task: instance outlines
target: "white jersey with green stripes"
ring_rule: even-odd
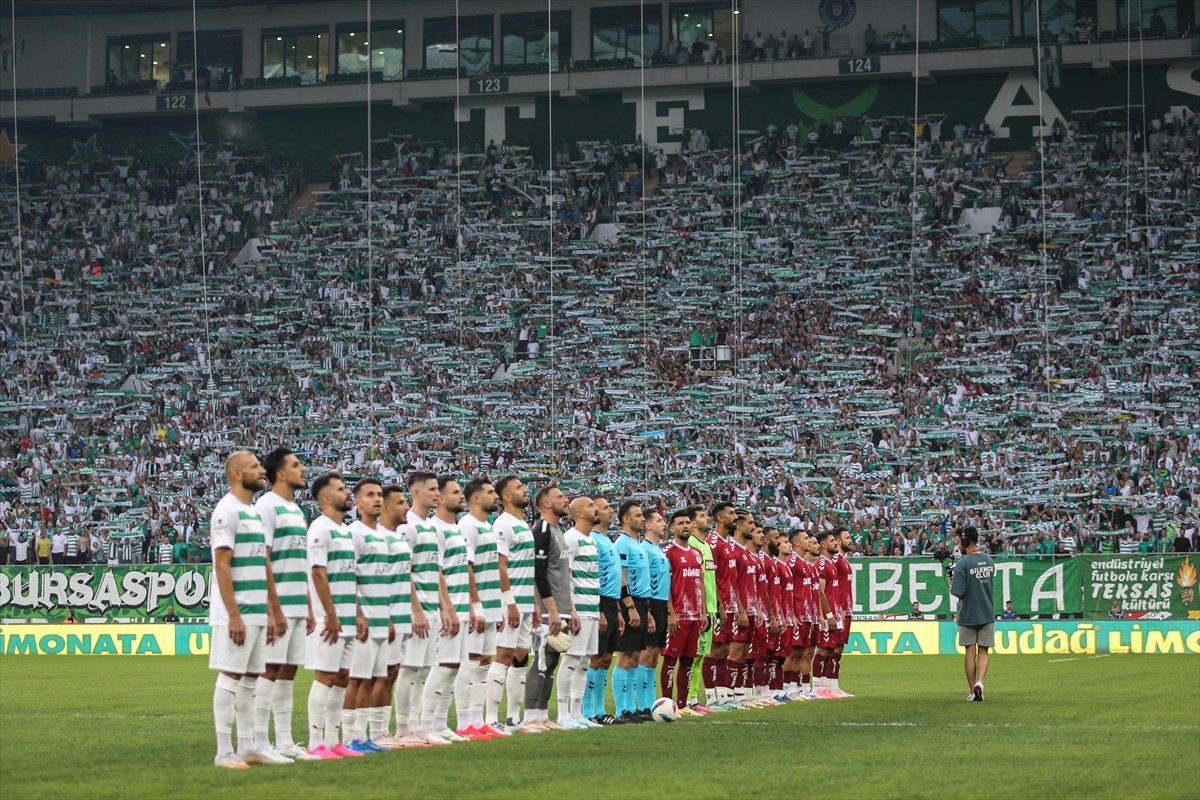
[[[279,601],[286,617],[290,619],[306,619],[308,611],[308,576],[306,544],[308,522],[301,508],[293,501],[286,499],[270,490],[260,497],[253,507],[262,520],[266,545],[271,551],[270,564]]]
[[[494,522],[493,529],[496,534],[499,554],[507,558],[507,569],[510,588],[519,612],[523,614],[531,613],[535,610],[534,599],[535,590],[534,577],[534,543],[532,531],[525,521],[506,511]]]
[[[356,550],[353,536],[346,526],[335,522],[323,514],[309,525],[307,540],[310,588],[318,628],[322,627],[324,614],[318,596],[312,583],[311,572],[314,567],[325,567],[335,612],[341,625],[340,637],[350,638],[356,635],[357,603]]]
[[[570,557],[571,591],[572,599],[577,615],[582,619],[599,619],[599,556],[596,544],[589,534],[584,534],[572,526],[564,535]]]
[[[373,639],[387,639],[391,597],[391,577],[392,567],[389,551],[389,544],[382,529],[373,529],[360,520],[349,526],[354,539],[356,559],[356,575],[359,603],[369,628],[369,637]]]
[[[439,587],[439,539],[438,532],[432,521],[423,519],[410,510],[403,532],[412,547],[411,568],[413,594],[421,609],[428,615],[438,612],[440,606]]]
[[[431,521],[438,530],[439,562],[446,586],[451,605],[459,616],[461,624],[466,624],[470,608],[470,569],[466,540],[457,524],[452,524],[435,517]]]
[[[390,613],[397,637],[411,634],[412,619],[411,596],[411,548],[405,538],[397,532],[389,530],[380,525],[378,530],[382,531],[389,544],[389,557],[391,565],[391,574]]]
[[[265,626],[267,621],[267,578],[266,545],[262,522],[255,509],[230,493],[222,498],[214,509],[210,522],[210,540],[214,563],[218,549],[232,550],[231,569],[235,604],[246,626]],[[209,621],[211,625],[229,625],[229,614],[214,575],[210,585]]]
[[[459,528],[467,541],[468,557],[472,567],[477,594],[487,623],[492,624],[500,622],[503,618],[500,590],[497,539],[492,527],[488,522],[479,520],[469,513],[459,521]]]

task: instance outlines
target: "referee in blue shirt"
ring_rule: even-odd
[[[650,583],[648,561],[638,539],[644,528],[645,520],[640,504],[628,499],[618,508],[618,520],[621,530],[614,542],[622,572],[620,607],[625,630],[619,635],[617,665],[613,672],[613,688],[617,720],[626,723],[650,721],[649,709],[641,713],[636,693],[637,686],[636,671],[639,666],[639,657],[646,641],[645,624],[649,611]]]

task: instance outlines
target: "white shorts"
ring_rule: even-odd
[[[420,669],[424,667],[433,667],[437,662],[437,636],[432,632],[423,638],[415,635],[407,636],[403,657],[400,663],[406,668],[413,669]]]
[[[374,678],[385,677],[387,672],[388,643],[386,639],[369,638],[365,643],[355,638],[350,671],[350,678],[357,680],[366,680]]]
[[[485,624],[484,632],[480,633],[469,633],[467,637],[467,651],[469,655],[491,657],[495,655],[497,643],[497,623],[490,622]]]
[[[567,654],[577,656],[586,656],[597,655],[599,648],[599,618],[582,618],[580,622],[581,628],[579,633],[573,637],[572,646],[568,649]]]
[[[306,669],[329,673],[337,673],[343,670],[348,670],[352,662],[354,637],[339,637],[334,644],[329,644],[322,639],[320,628],[307,636],[305,665]]]
[[[272,665],[300,665],[304,663],[307,623],[306,618],[287,618],[288,628],[283,637],[277,637],[273,644],[266,645],[265,658],[266,663]]]
[[[209,665],[212,669],[235,675],[258,675],[265,671],[266,626],[247,625],[245,639],[242,646],[235,645],[229,636],[228,625],[213,625],[212,630]]]
[[[496,643],[497,648],[506,648],[518,650],[527,650],[531,647],[532,635],[532,613],[522,613],[519,628],[512,628],[506,625],[505,629],[498,633]]]
[[[393,666],[403,664],[405,648],[410,635],[401,633],[397,631],[395,637],[387,645],[387,661],[389,666]]]
[[[460,615],[461,622],[458,632],[452,636],[443,636],[439,630],[436,641],[436,662],[440,664],[451,664],[458,665],[468,660],[467,639],[467,615]]]

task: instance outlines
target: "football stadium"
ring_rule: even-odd
[[[1200,798],[1200,0],[0,0],[0,792],[6,800],[77,798],[879,798]]]

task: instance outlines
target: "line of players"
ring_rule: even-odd
[[[726,503],[661,514],[629,499],[615,509],[602,497],[568,498],[553,484],[539,489],[533,499],[517,476],[460,482],[421,471],[409,474],[406,490],[365,477],[350,488],[337,473],[322,474],[309,489],[322,514],[309,524],[295,498],[307,485],[304,466],[293,452],[280,447],[260,462],[251,452],[234,452],[225,463],[230,490],[214,509],[211,530],[214,571],[209,613],[213,630],[210,666],[218,672],[213,701],[219,767],[364,757],[372,752],[649,721],[651,705],[658,696],[675,697],[683,717],[849,695],[838,686],[842,650],[850,627],[851,567],[841,550],[850,544],[846,530],[785,535]],[[315,672],[307,703],[309,730],[307,747],[292,739],[293,683],[300,665]],[[615,714],[606,708],[610,667]],[[549,698],[556,689],[558,714],[549,720]],[[456,706],[456,728],[448,723],[451,704]]]

